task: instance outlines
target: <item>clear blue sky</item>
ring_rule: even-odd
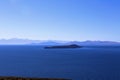
[[[42,40],[76,40],[80,41],[89,40],[105,40],[116,41],[120,41],[120,0],[0,0],[0,39],[5,38],[5,39],[12,38],[24,38]]]

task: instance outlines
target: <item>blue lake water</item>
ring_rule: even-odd
[[[0,46],[0,76],[14,76],[31,77],[58,78],[65,78],[75,80],[120,80],[120,47],[88,47],[77,49],[43,49],[43,47],[39,46]]]

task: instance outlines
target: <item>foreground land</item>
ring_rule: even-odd
[[[70,80],[68,79],[61,79],[49,78],[29,78],[17,77],[0,77],[0,80]]]

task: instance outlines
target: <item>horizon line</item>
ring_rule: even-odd
[[[36,39],[24,38],[0,38],[0,40],[27,40],[40,41],[65,41],[70,42],[68,41],[75,42],[73,41],[78,42],[76,41],[80,42],[91,41],[99,41],[106,42],[104,41],[113,42],[120,42],[120,41],[108,40],[89,40],[91,39],[87,40],[64,40],[52,39]]]

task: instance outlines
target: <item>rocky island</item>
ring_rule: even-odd
[[[48,49],[61,48],[79,48],[83,47],[75,44],[70,44],[72,45],[65,45],[53,46],[47,46],[43,48]]]

